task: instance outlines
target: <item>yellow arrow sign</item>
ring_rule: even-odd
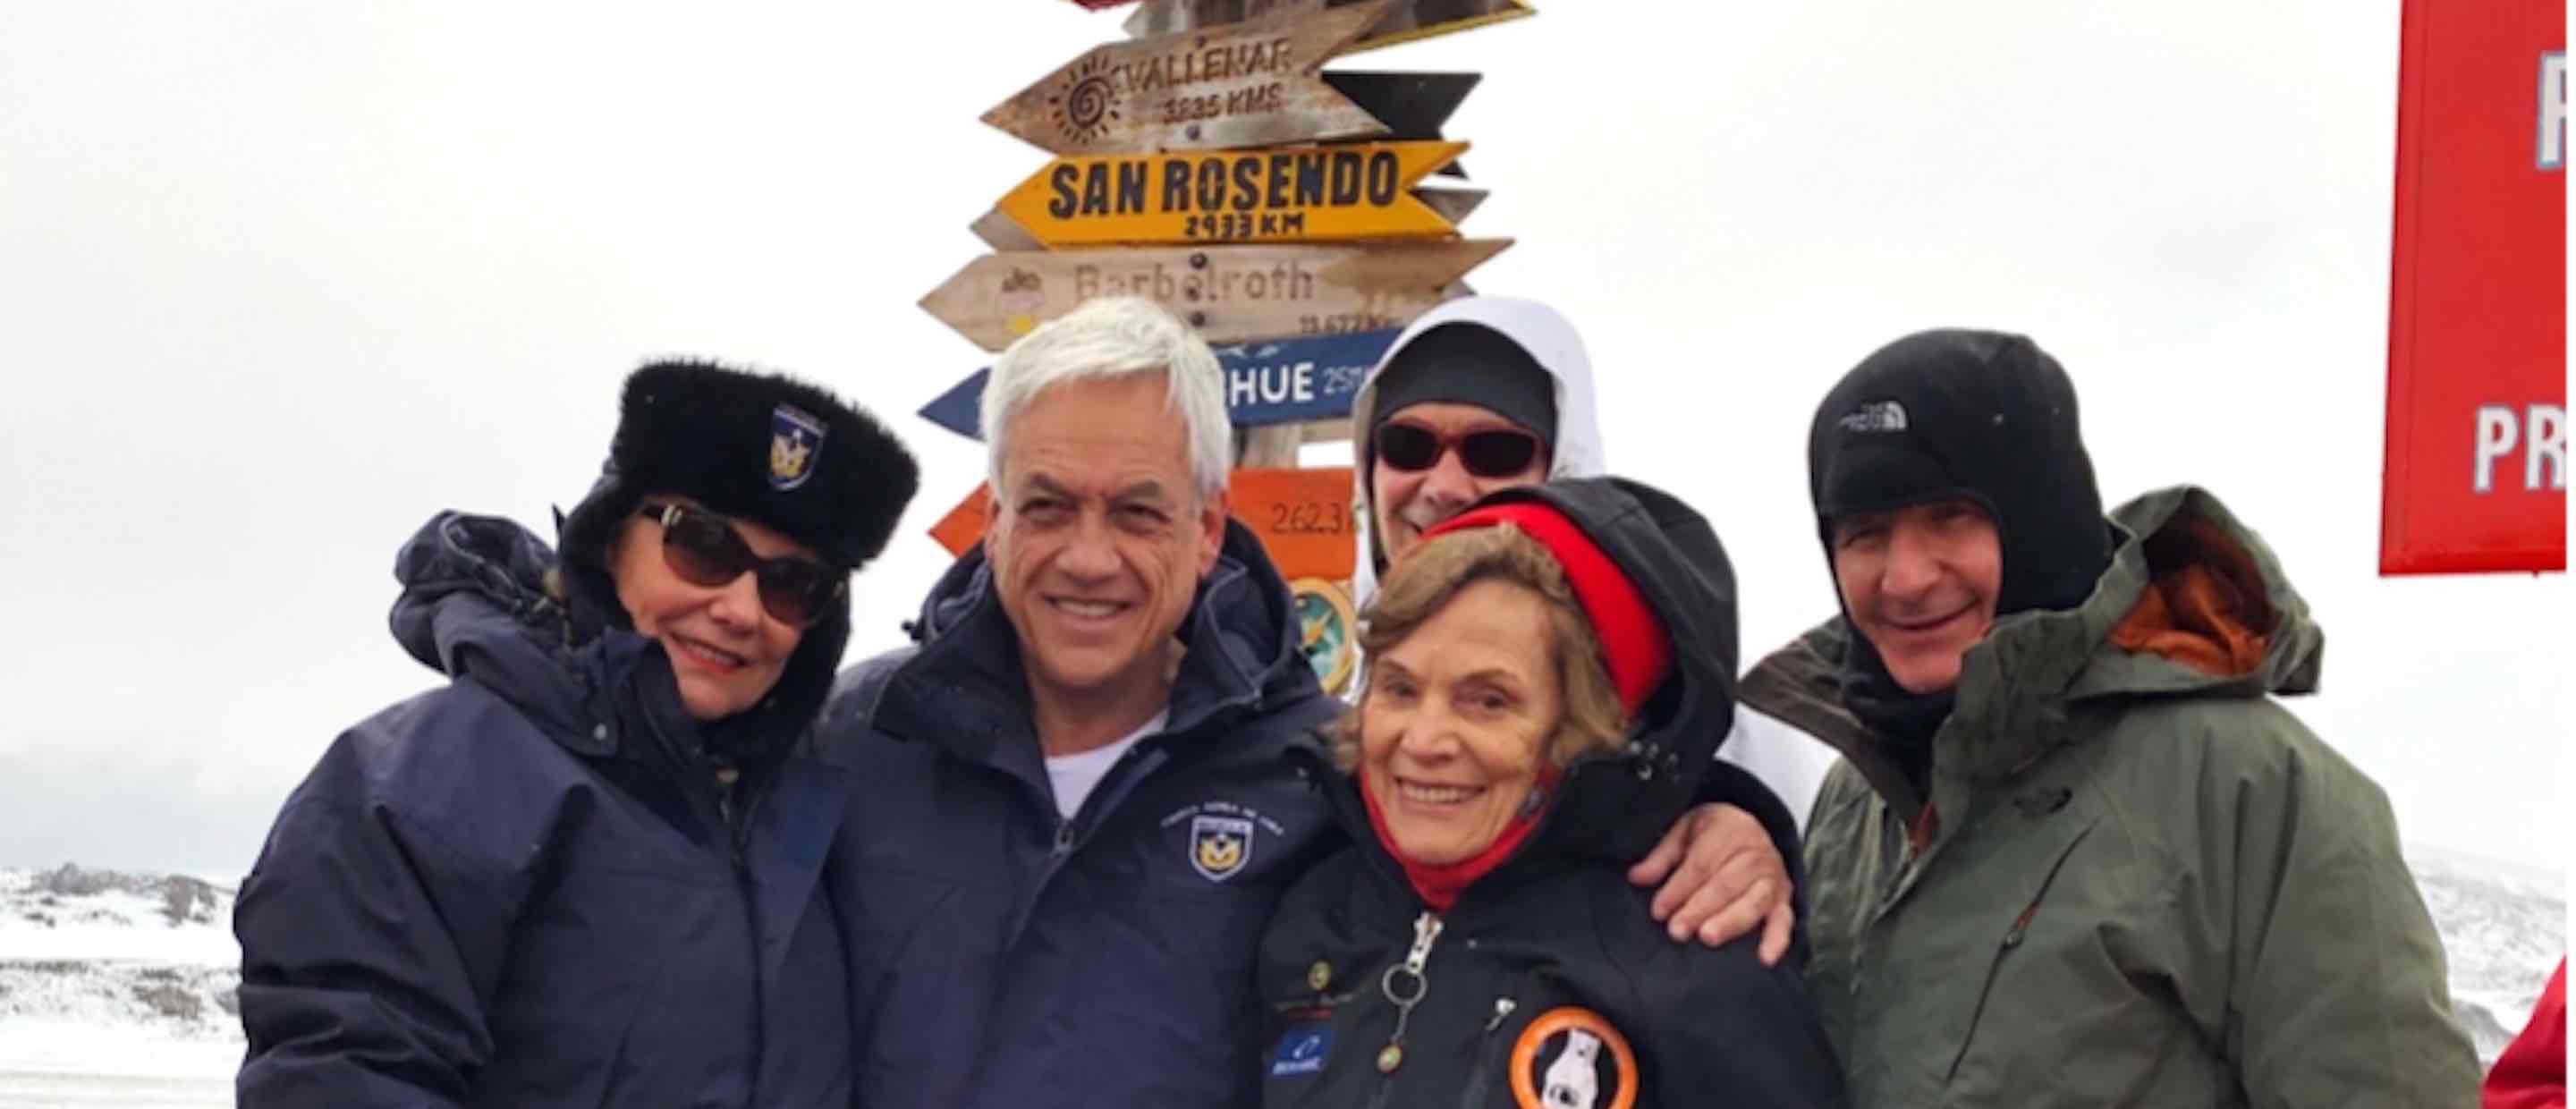
[[[1003,196],[997,207],[1046,247],[1152,243],[1263,242],[1431,238],[1454,234],[1455,226],[1411,193],[1413,184],[1457,158],[1469,145],[1463,142],[1405,142],[1226,152],[1060,158]]]

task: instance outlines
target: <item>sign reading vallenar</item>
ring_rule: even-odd
[[[1321,65],[1385,15],[1390,0],[1377,1],[1330,12],[1294,13],[1198,33],[1184,33],[1099,46],[986,113],[985,122],[1057,154],[1243,147],[1385,135],[1388,128],[1318,77]]]
[[[1457,158],[1468,146],[1463,142],[1410,142],[1201,154],[1122,155],[1059,159],[1005,195],[998,207],[1045,246],[1212,241],[1270,241],[1440,237],[1454,232],[1453,224],[1410,193],[1416,182]]]

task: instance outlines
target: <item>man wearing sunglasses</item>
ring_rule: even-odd
[[[1363,380],[1353,408],[1363,555],[1355,574],[1354,601],[1365,603],[1386,565],[1412,548],[1425,531],[1494,492],[1556,479],[1601,476],[1607,472],[1588,357],[1577,333],[1558,311],[1532,300],[1471,296],[1443,304],[1410,324]],[[1774,963],[1790,949],[1795,911],[1790,870],[1757,818],[1734,804],[1709,804],[1695,812],[1631,872],[1639,883],[1663,882],[1679,868],[1686,880],[1665,882],[1650,909],[1680,937],[1696,921],[1703,942],[1722,943],[1760,926],[1764,962]],[[1720,747],[1719,758],[1742,766],[1778,797],[1789,822],[1800,825],[1833,757],[1828,748],[1775,720],[1739,709],[1736,726]],[[1685,857],[1683,837],[1703,833]],[[1715,870],[1693,873],[1706,860]]]
[[[1322,693],[1301,651],[1290,593],[1253,533],[1226,515],[1231,438],[1216,355],[1181,322],[1147,300],[1099,299],[1025,336],[996,362],[982,402],[994,505],[987,536],[936,584],[911,630],[919,641],[844,674],[819,730],[825,757],[853,768],[850,815],[825,871],[849,939],[860,1105],[1037,1109],[1100,1106],[1210,1107],[1258,1104],[1265,1019],[1252,976],[1257,942],[1282,891],[1344,841],[1319,790],[1286,755],[1340,708]]]

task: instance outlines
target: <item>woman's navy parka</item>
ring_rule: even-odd
[[[1626,748],[1581,756],[1569,768],[1541,825],[1508,861],[1467,888],[1447,913],[1430,912],[1371,828],[1354,778],[1318,765],[1316,775],[1353,845],[1314,867],[1286,893],[1261,942],[1256,974],[1269,1028],[1258,1071],[1265,1107],[1571,1107],[1714,1105],[1816,1109],[1843,1104],[1840,1073],[1801,975],[1809,953],[1802,927],[1781,966],[1760,965],[1755,934],[1714,949],[1670,941],[1624,873],[1694,800],[1736,803],[1761,820],[1800,886],[1795,824],[1785,806],[1747,770],[1712,757],[1732,718],[1736,641],[1733,575],[1715,534],[1695,511],[1653,488],[1615,478],[1585,478],[1505,491],[1480,502],[1539,501],[1562,513],[1607,554],[1648,599],[1674,642],[1674,673],[1640,714],[1640,724]]]
[[[237,903],[248,1053],[236,1084],[241,1106],[844,1106],[850,1095],[846,962],[819,872],[846,799],[839,772],[785,753],[818,709],[850,626],[845,604],[808,631],[768,703],[712,727],[687,717],[661,646],[597,615],[616,603],[603,573],[573,571],[569,611],[541,585],[556,558],[517,524],[449,513],[433,519],[400,553],[393,633],[409,653],[453,679],[343,732],[287,802]],[[739,773],[732,789],[718,786],[718,760]]]

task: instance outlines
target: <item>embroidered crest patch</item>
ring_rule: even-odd
[[[1191,866],[1201,875],[1212,881],[1221,881],[1238,872],[1249,862],[1253,846],[1255,823],[1248,818],[1203,814],[1192,817],[1189,853]]]
[[[768,480],[772,488],[781,491],[791,491],[806,483],[815,471],[827,431],[826,426],[814,416],[790,405],[780,404],[773,411],[772,417]]]

